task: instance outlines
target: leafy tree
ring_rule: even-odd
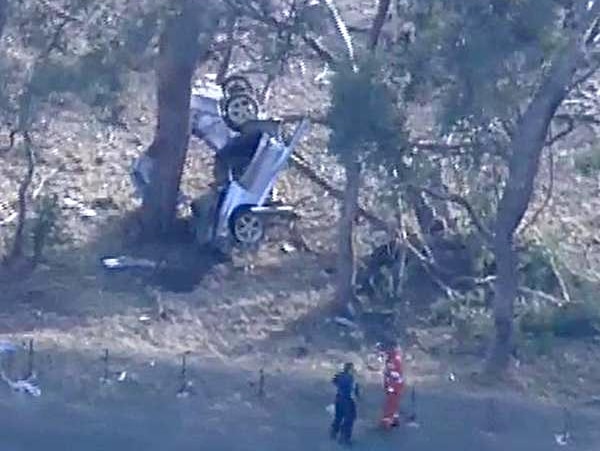
[[[424,3],[411,3],[405,13],[416,23],[417,38],[411,50],[398,55],[396,70],[411,74],[412,81],[409,91],[414,97],[436,98],[441,105],[439,121],[442,132],[460,135],[469,143],[466,152],[478,171],[482,168],[486,159],[494,166],[497,174],[489,192],[497,198],[489,200],[495,207],[483,222],[474,208],[468,208],[468,214],[484,236],[495,256],[496,272],[494,311],[496,335],[490,354],[488,369],[494,371],[506,368],[512,348],[514,303],[518,293],[517,262],[515,247],[515,234],[527,210],[532,196],[541,153],[548,140],[548,129],[563,101],[577,82],[577,73],[584,71],[588,77],[599,67],[591,55],[597,33],[600,2],[543,0],[465,2],[458,0],[434,0]],[[468,199],[446,196],[463,206],[470,206]]]
[[[0,53],[0,85],[3,89],[0,98],[0,117],[11,126],[11,145],[23,152],[28,167],[19,187],[18,198],[18,217],[12,247],[7,259],[8,263],[22,261],[24,250],[25,224],[28,210],[29,188],[35,172],[38,149],[36,141],[44,138],[38,129],[38,119],[54,98],[74,96],[93,106],[111,106],[116,103],[127,67],[122,36],[127,36],[126,31],[130,28],[132,16],[126,14],[127,2],[111,0],[97,4],[83,0],[65,0],[54,2],[22,1],[14,4],[0,3],[0,23],[3,27],[5,37]],[[33,252],[38,255],[41,251],[38,243]],[[149,8],[152,1],[139,3]]]
[[[399,152],[402,146],[403,119],[396,106],[395,97],[383,80],[380,66],[374,61],[367,61],[357,72],[348,68],[338,72],[332,84],[332,104],[328,116],[328,122],[332,132],[330,139],[330,150],[337,155],[346,172],[346,180],[341,217],[338,231],[337,302],[347,309],[355,298],[354,289],[355,268],[353,242],[353,226],[357,216],[362,170],[365,164],[378,158],[378,153]]]

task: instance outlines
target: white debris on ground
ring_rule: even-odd
[[[570,435],[567,431],[566,433],[555,434],[555,442],[560,446],[566,446],[569,442]]]
[[[157,266],[157,262],[147,259],[130,257],[128,256],[119,256],[115,257],[105,257],[101,259],[103,266],[107,269],[119,269],[138,268],[142,268],[153,269]]]
[[[333,417],[335,413],[335,405],[333,404],[328,404],[325,409],[328,414]]]
[[[18,380],[13,380],[8,377],[3,370],[0,370],[0,377],[13,391],[30,395],[34,397],[38,397],[41,396],[41,390],[35,382],[35,376],[30,376],[29,378]],[[0,345],[0,357],[4,354],[12,354],[16,352],[17,348],[13,343],[7,342],[2,342]]]
[[[339,317],[334,317],[334,322],[339,325],[345,327],[351,328],[353,329],[358,328],[357,324],[354,322],[346,318],[337,316]]]
[[[40,388],[34,381],[33,377],[26,379],[18,380],[14,381],[7,377],[3,370],[0,374],[1,379],[15,392],[27,394],[34,397],[40,397],[42,393]]]

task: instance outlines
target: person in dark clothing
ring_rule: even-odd
[[[346,363],[342,372],[337,373],[332,379],[332,383],[336,386],[337,390],[335,401],[335,413],[333,422],[331,426],[331,439],[338,440],[343,444],[350,445],[352,436],[353,427],[357,414],[355,399],[359,397],[359,389],[354,379],[354,367],[352,363]]]

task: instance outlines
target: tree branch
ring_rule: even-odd
[[[561,116],[561,120],[562,119],[568,122],[566,128],[555,135],[551,137],[546,141],[545,145],[549,147],[554,145],[554,144],[568,135],[574,131],[575,127],[575,121],[572,116],[565,115],[567,116]]]
[[[469,141],[464,141],[453,144],[449,144],[445,142],[422,139],[416,139],[414,140],[409,140],[407,144],[407,148],[415,149],[419,151],[429,151],[449,156],[450,151],[454,154],[463,150],[473,148],[474,144]],[[279,118],[283,123],[290,123],[297,122],[307,117],[312,123],[327,126],[329,125],[326,115],[321,113],[307,114],[288,114],[284,115]]]
[[[544,292],[537,290],[530,289],[530,288],[522,286],[518,288],[518,292],[522,295],[530,296],[534,297],[538,297],[542,299],[551,303],[559,306],[564,304],[567,302],[565,299],[561,299]]]
[[[529,228],[536,223],[540,216],[550,203],[553,195],[554,181],[555,177],[554,162],[554,156],[551,150],[548,153],[549,177],[549,183],[544,200],[540,206],[535,212],[532,216],[531,219],[524,224],[520,231],[516,232],[519,234],[523,234]]]
[[[449,298],[456,298],[457,292],[442,281],[436,274],[443,274],[449,272],[441,267],[433,260],[433,255],[425,256],[406,236],[402,236],[402,243],[415,258],[419,261],[435,283],[446,293]],[[318,175],[302,157],[297,154],[291,154],[291,163],[300,173],[331,195],[337,200],[342,201],[344,195],[343,191],[335,187],[328,181]],[[396,236],[393,225],[384,220],[373,213],[360,206],[358,208],[358,214],[366,219],[374,227],[379,230],[386,232],[391,236]]]
[[[309,36],[302,35],[302,39],[308,46],[308,47],[312,49],[322,61],[331,66],[334,67],[337,65],[337,61],[327,49],[317,42],[317,40]]]
[[[223,55],[223,59],[220,65],[216,80],[217,84],[222,84],[225,79],[227,75],[233,54],[233,49],[235,45],[235,34],[237,19],[237,13],[231,12],[227,19],[227,36]]]
[[[600,68],[600,61],[597,61],[586,71],[581,75],[574,80],[571,86],[571,88],[573,88],[583,83],[589,79],[594,76],[594,75]]]
[[[561,114],[557,114],[554,119],[561,120],[567,120],[572,119],[576,124],[577,122],[590,124],[595,125],[600,125],[600,117],[598,117],[594,114],[572,114],[565,113]]]
[[[449,194],[441,193],[426,187],[412,185],[408,185],[412,188],[423,192],[432,197],[437,199],[454,203],[462,207],[467,213],[471,221],[482,235],[489,243],[492,240],[493,236],[487,227],[483,223],[468,200],[461,196],[456,194]]]

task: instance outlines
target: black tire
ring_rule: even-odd
[[[228,77],[221,83],[221,87],[223,91],[225,98],[229,98],[240,94],[244,94],[252,96],[254,92],[251,84],[247,78],[243,76],[239,75],[233,75]]]
[[[263,239],[265,231],[265,225],[263,219],[258,215],[252,212],[249,206],[239,206],[232,214],[229,222],[231,234],[236,242],[240,244],[250,246],[258,244]]]
[[[258,117],[259,107],[258,103],[252,96],[245,94],[239,94],[227,99],[224,106],[224,111],[223,118],[226,124],[234,131],[240,131],[245,123]]]

